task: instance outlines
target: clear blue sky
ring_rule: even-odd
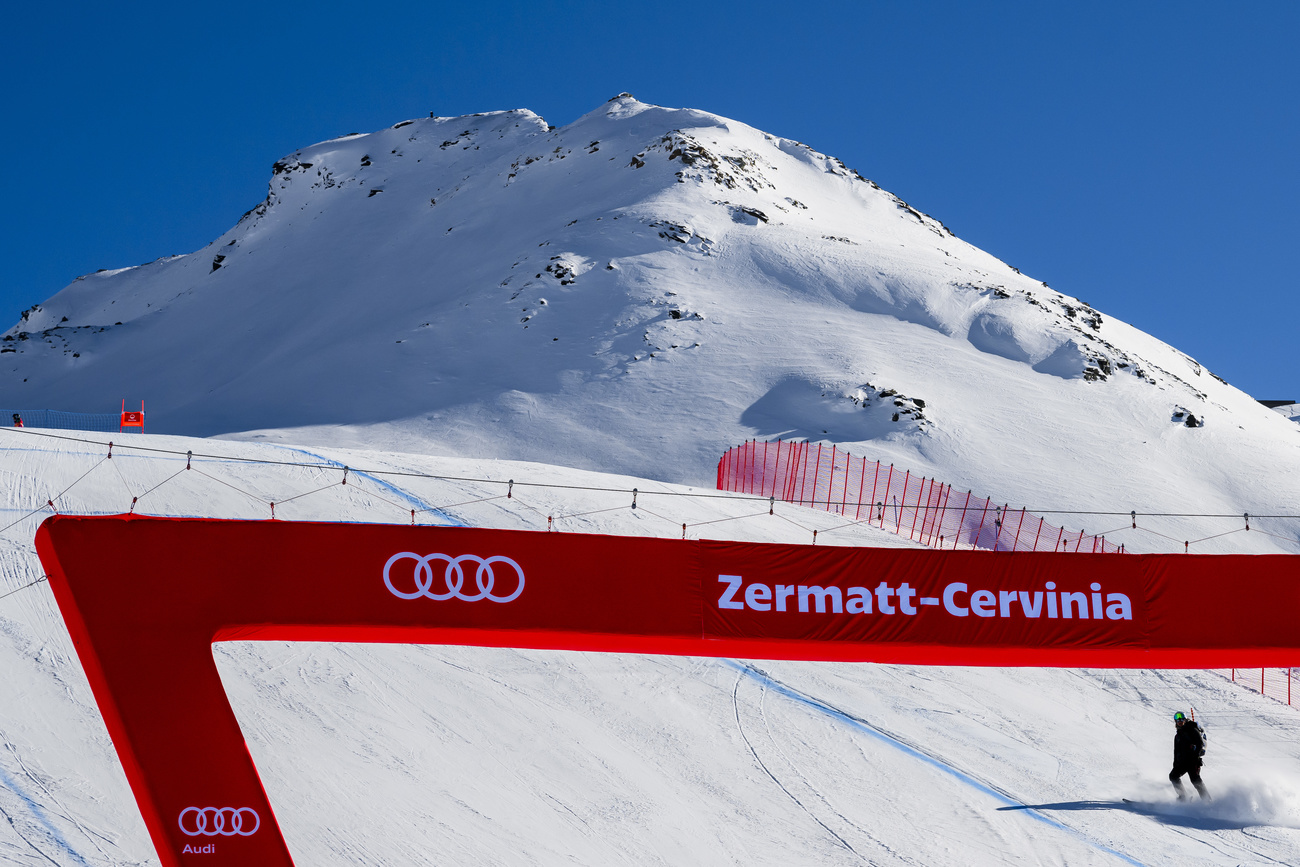
[[[1300,327],[1295,259],[1300,215],[1300,3],[847,2],[645,3],[546,2],[254,4],[233,0],[220,4],[22,4],[6,12],[3,162],[4,168],[0,329],[83,273],[197,250],[264,197],[272,162],[295,149],[339,134],[377,130],[404,118],[525,107],[562,126],[622,90],[652,103],[705,109],[808,144],[839,159],[1026,273],[1166,340],[1256,397],[1300,398],[1292,347]]]

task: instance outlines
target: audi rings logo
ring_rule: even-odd
[[[179,826],[183,833],[189,836],[250,836],[260,829],[260,818],[255,810],[246,807],[242,808],[188,807],[181,812],[179,818]]]
[[[425,597],[439,601],[455,599],[471,602],[485,599],[499,603],[509,602],[519,597],[525,587],[525,578],[521,567],[513,559],[503,556],[480,557],[468,554],[455,557],[438,553],[421,556],[411,552],[402,552],[392,556],[384,566],[383,575],[386,586],[393,594],[403,599]],[[393,572],[396,565],[406,560],[413,560],[413,584],[407,585],[405,569],[397,569],[401,577],[400,587],[394,583]],[[473,587],[466,588],[466,565],[473,568]],[[504,586],[498,589],[498,572],[504,572]],[[411,585],[411,590],[401,589]]]

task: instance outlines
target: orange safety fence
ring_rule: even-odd
[[[954,491],[950,485],[875,461],[869,461],[827,444],[754,440],[726,451],[718,463],[717,489],[750,494],[824,510],[889,530],[925,545],[941,549],[976,548],[999,551],[1123,552],[1125,548],[1101,537],[1052,525],[1040,516],[966,492]]]
[[[1232,668],[1230,669],[1211,669],[1217,673],[1262,695],[1290,705],[1300,703],[1300,681],[1294,684],[1294,702],[1293,698],[1293,672],[1298,670],[1291,668],[1266,668],[1254,669]]]

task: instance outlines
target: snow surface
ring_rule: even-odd
[[[1300,521],[1237,515],[1292,515],[1300,430],[1167,345],[1015,270],[833,159],[806,146],[706,112],[650,106],[623,95],[559,130],[527,110],[416,120],[307,147],[275,163],[268,198],[202,251],[79,278],[0,337],[0,406],[99,412],[145,398],[151,430],[185,435],[115,437],[164,452],[137,452],[0,428],[5,520],[0,542],[0,864],[123,865],[157,861],[30,542],[49,498],[64,512],[156,514],[259,518],[367,521],[452,523],[622,533],[781,541],[897,546],[906,540],[799,507],[709,496],[721,452],[751,436],[823,440],[1030,510],[1139,550],[1276,551],[1300,550]],[[1300,864],[1300,755],[1296,711],[1209,672],[969,669],[719,660],[413,646],[227,643],[214,652],[291,849],[300,864],[1224,864]],[[1209,804],[1175,805],[1167,783],[1174,710],[1194,706],[1210,732]],[[440,479],[358,473],[357,468],[425,473]],[[326,465],[293,468],[238,458]]]
[[[216,646],[217,663],[297,864],[307,865],[438,864],[833,864],[916,865],[1093,864],[1293,864],[1300,861],[1300,747],[1297,711],[1209,672],[981,669],[775,662],[425,646],[236,642]],[[41,574],[30,540],[50,498],[62,512],[118,513],[131,507],[145,513],[265,519],[273,500],[280,519],[398,522],[456,524],[545,530],[548,515],[563,529],[641,535],[702,537],[807,542],[818,528],[818,543],[905,545],[907,540],[807,509],[716,496],[716,491],[545,465],[152,436],[117,437],[116,449],[64,439],[69,433],[0,429],[0,466],[7,526],[1,536],[0,660],[0,864],[127,865],[158,863],[49,589]],[[1171,712],[1191,705],[1211,735],[1205,777],[1215,801],[1177,805],[1166,781],[1172,742]],[[304,461],[315,468],[249,461]]]
[[[1295,509],[1285,480],[1300,474],[1300,430],[1168,345],[1024,274],[951,234],[942,224],[808,146],[703,111],[656,107],[622,95],[561,129],[524,110],[416,120],[303,148],[275,163],[268,198],[203,250],[133,268],[84,276],[29,313],[0,340],[0,406],[94,411],[145,398],[153,431],[543,462],[690,484],[710,484],[718,455],[747,438],[791,437],[828,442],[1033,511],[1290,515]],[[1162,550],[1245,526],[1234,519],[1186,523],[1156,518],[1131,550]],[[1297,551],[1300,521],[1260,524],[1281,539],[1256,533],[1229,539],[1233,551]],[[1112,518],[1074,518],[1071,528],[1106,532],[1125,523]],[[924,401],[923,412],[894,414],[901,398]],[[1185,426],[1187,411],[1205,424]]]

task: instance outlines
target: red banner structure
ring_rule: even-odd
[[[1083,531],[1071,531],[1046,522],[1043,517],[966,492],[953,491],[952,486],[899,468],[852,455],[831,444],[753,440],[726,451],[718,463],[717,489],[762,496],[823,510],[871,524],[934,548],[982,548],[997,551],[1042,551],[1104,553],[1123,551],[1123,546]]]
[[[162,863],[224,865],[280,867],[293,864],[215,667],[211,644],[227,640],[313,640],[450,644],[762,658],[945,664],[1196,668],[1287,665],[1300,653],[1294,613],[1300,603],[1296,556],[1126,555],[881,549],[676,540],[480,529],[156,518],[54,516],[39,527],[37,549]]]

